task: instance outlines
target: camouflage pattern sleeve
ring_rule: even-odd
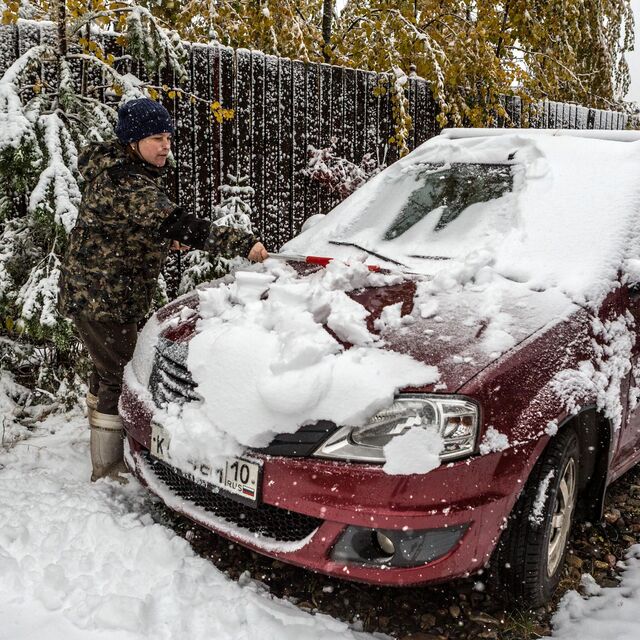
[[[221,257],[228,258],[239,256],[246,258],[254,244],[260,239],[242,230],[231,227],[212,225],[209,235],[205,243],[203,248],[210,253]]]
[[[91,145],[81,149],[78,155],[78,166],[81,171],[85,167],[91,162],[92,156],[96,153],[97,149],[97,145]]]
[[[130,223],[156,231],[160,228],[162,224],[178,207],[152,179],[137,173],[126,175],[117,185],[122,191],[122,196],[127,200],[129,209],[127,217]]]

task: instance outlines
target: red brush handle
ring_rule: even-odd
[[[325,267],[334,259],[330,257],[312,256],[305,256],[305,262],[309,264],[316,264]],[[376,265],[366,265],[369,271],[376,272],[380,272],[380,267]]]

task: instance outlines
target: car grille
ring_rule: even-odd
[[[180,343],[161,338],[156,345],[156,353],[149,384],[152,397],[156,406],[161,407],[171,403],[183,404],[195,400],[201,400],[200,396],[195,391],[196,385],[187,367],[188,344]]]
[[[247,506],[204,487],[183,476],[175,469],[150,456],[148,452],[144,452],[142,456],[148,467],[154,474],[172,493],[241,528],[278,541],[286,542],[301,541],[314,532],[321,524],[322,520],[265,504],[255,507]]]

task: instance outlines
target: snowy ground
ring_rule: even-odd
[[[151,518],[147,493],[133,480],[125,488],[110,482],[89,483],[88,433],[80,413],[51,417],[32,434],[9,449],[0,450],[0,640],[42,639],[61,640],[135,640],[141,638],[214,638],[218,640],[252,638],[287,640],[344,639],[387,637],[360,633],[327,616],[306,614],[288,602],[271,597],[264,587],[249,579],[232,582],[209,562],[194,555],[188,543]],[[640,545],[632,547],[619,589],[601,589],[585,580],[593,596],[586,600],[573,591],[565,596],[554,619],[554,637],[574,640],[636,640],[640,635],[640,550]]]
[[[286,640],[371,638],[375,636],[354,632],[347,625],[328,616],[306,614],[288,602],[272,598],[264,588],[249,579],[234,583],[207,561],[195,556],[188,543],[151,519],[145,492],[135,480],[124,488],[109,482],[89,483],[88,431],[80,414],[52,417],[31,437],[18,443],[8,451],[0,448],[0,640],[44,639],[51,640],[133,640],[141,638],[238,639],[251,638]]]

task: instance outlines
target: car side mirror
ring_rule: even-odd
[[[323,219],[325,218],[325,214],[315,214],[307,218],[303,224],[301,228],[301,233],[306,231],[310,229]]]

